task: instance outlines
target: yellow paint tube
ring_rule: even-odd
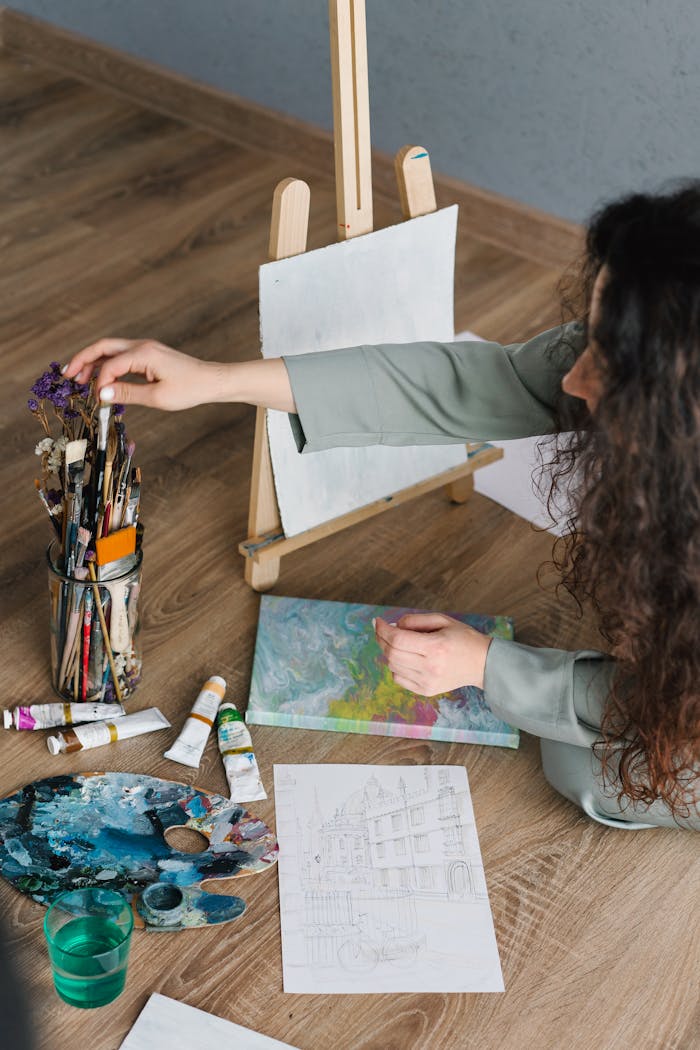
[[[202,755],[211,729],[214,724],[218,710],[226,690],[226,681],[218,676],[212,676],[207,680],[199,693],[178,737],[170,749],[164,753],[164,757],[193,768],[199,768]]]
[[[267,795],[261,781],[256,759],[252,749],[251,735],[241,715],[232,703],[221,704],[218,716],[218,744],[223,760],[232,801],[239,803],[266,799]]]
[[[150,708],[110,721],[96,722],[74,727],[56,735],[47,737],[47,747],[53,756],[64,752],[73,752],[82,749],[92,748],[170,727],[172,725],[157,708]]]

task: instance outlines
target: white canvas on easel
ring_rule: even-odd
[[[437,209],[428,152],[421,146],[405,146],[396,154],[395,167],[404,223],[374,233],[373,218],[365,7],[364,0],[329,0],[331,51],[338,244],[305,255],[311,190],[303,180],[289,177],[277,184],[273,198],[269,255],[273,261],[260,269],[261,351],[266,358],[380,343],[450,342],[454,337],[453,292],[457,208]],[[245,580],[258,591],[275,585],[283,556],[442,486],[452,502],[463,503],[473,491],[473,473],[502,456],[502,451],[488,444],[397,447],[378,443],[370,449],[346,447],[298,456],[286,414],[257,409],[247,538],[238,545],[245,563]]]
[[[454,340],[453,293],[457,206],[452,206],[361,237],[264,265],[260,269],[260,326],[263,357],[275,357],[366,344]],[[268,432],[277,498],[285,534],[290,537],[467,461],[465,445],[353,448],[341,448],[299,456],[286,413],[269,411]]]

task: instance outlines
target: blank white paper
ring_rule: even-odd
[[[454,206],[379,231],[262,266],[259,272],[261,346],[265,358],[368,344],[454,340],[454,257],[458,208]],[[465,462],[467,452],[463,444],[434,446],[342,448],[304,455],[298,454],[286,412],[267,411],[268,430],[275,485],[284,532],[289,537]]]
[[[466,772],[459,766],[327,765],[276,765],[274,769],[277,823],[284,990],[292,993],[501,992],[504,987]]]
[[[295,1050],[289,1045],[155,992],[150,997],[134,1025],[118,1050],[226,1050],[234,1047],[238,1050]],[[235,988],[235,978],[232,978],[232,988]]]

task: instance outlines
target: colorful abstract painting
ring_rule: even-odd
[[[62,891],[91,885],[116,890],[131,900],[146,929],[172,931],[232,921],[245,910],[245,902],[238,897],[209,893],[200,886],[206,880],[238,877],[265,871],[276,863],[278,849],[275,835],[264,823],[231,800],[187,785],[141,774],[123,773],[87,773],[49,777],[32,783],[0,801],[0,874],[19,890],[45,906],[51,904]],[[142,892],[156,884],[181,890],[182,905],[176,922],[165,926],[158,916],[140,906]],[[204,852],[194,854],[173,849],[164,836],[167,828],[186,827],[200,832],[209,842]]]
[[[470,686],[431,698],[420,697],[396,684],[375,639],[372,621],[377,615],[393,623],[407,612],[421,611],[401,607],[353,604],[262,595],[250,696],[246,717],[248,723],[280,725],[305,728],[518,747],[518,731],[497,719],[487,707],[482,690]],[[487,634],[508,639],[513,638],[513,625],[509,617],[449,614]]]

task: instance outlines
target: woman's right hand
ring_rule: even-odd
[[[63,371],[65,376],[86,383],[97,372],[96,389],[100,400],[109,403],[140,404],[171,411],[189,408],[201,404],[220,400],[227,365],[196,359],[156,341],[107,338],[94,343],[75,354]],[[123,376],[142,376],[146,382],[124,381]]]

